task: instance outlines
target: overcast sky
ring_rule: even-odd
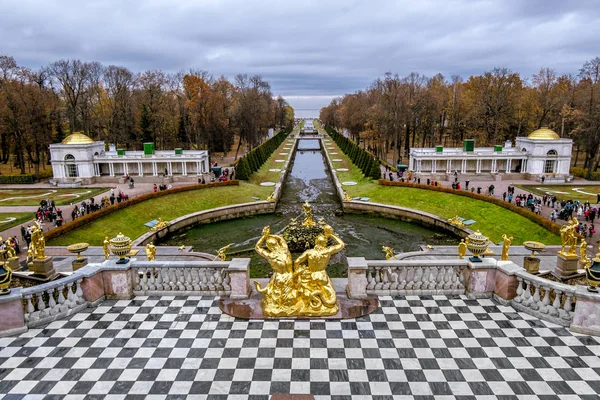
[[[528,78],[542,66],[552,67],[559,73],[576,73],[585,61],[600,55],[600,0],[448,0],[366,1],[230,0],[0,0],[0,54],[13,55],[19,64],[35,68],[62,58],[74,58],[124,66],[137,72],[149,69],[176,71],[193,67],[207,70],[213,74],[231,77],[238,73],[260,74],[271,83],[274,94],[287,97],[300,116],[316,116],[320,107],[328,104],[333,97],[365,88],[377,77],[388,71],[404,75],[414,71],[430,75],[440,72],[449,77],[456,74],[466,77],[498,67],[507,67]]]

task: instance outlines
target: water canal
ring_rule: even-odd
[[[267,277],[270,270],[269,264],[254,252],[254,246],[260,237],[263,227],[267,225],[271,225],[271,232],[280,234],[293,217],[301,221],[304,215],[301,206],[307,199],[312,206],[315,218],[324,218],[346,244],[346,250],[332,258],[328,271],[332,277],[346,277],[346,257],[361,256],[370,259],[384,259],[380,246],[391,246],[398,252],[417,251],[423,244],[440,245],[456,244],[457,238],[445,232],[435,231],[416,224],[380,217],[352,214],[342,214],[339,200],[318,139],[301,139],[298,144],[291,170],[283,184],[282,194],[275,214],[251,217],[197,226],[179,232],[162,241],[160,245],[178,246],[182,244],[191,245],[197,251],[213,253],[219,248],[232,242],[236,244],[229,249],[228,255],[236,257],[252,257],[251,277]]]

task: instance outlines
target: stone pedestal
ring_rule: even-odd
[[[366,292],[367,282],[366,274],[368,267],[365,258],[361,257],[347,257],[348,267],[348,284],[346,290],[348,298],[353,299],[367,299],[368,297]]]
[[[10,267],[12,271],[19,271],[21,268],[21,266],[19,262],[19,258],[17,257],[11,257],[13,258],[9,258],[7,263],[8,265],[8,267]]]
[[[230,299],[235,300],[248,299],[251,292],[249,274],[249,267],[250,259],[244,258],[239,258],[241,259],[234,258],[230,263],[228,270],[230,281],[231,290]]]
[[[73,271],[75,271],[83,267],[88,264],[88,259],[86,258],[82,258],[80,259],[75,259],[72,263]]]
[[[527,272],[531,274],[535,274],[539,273],[540,259],[536,257],[526,256],[524,259],[523,267],[525,268]]]
[[[552,274],[560,279],[565,279],[570,278],[577,274],[579,259],[577,255],[565,255],[558,252],[557,259],[557,264],[555,269]]]
[[[57,274],[53,266],[52,257],[47,257],[43,259],[34,259],[28,266],[30,271],[37,275],[44,277],[46,279],[50,279],[54,278]]]

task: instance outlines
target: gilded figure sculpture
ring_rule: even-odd
[[[255,246],[255,251],[261,256],[267,260],[273,270],[273,274],[269,282],[265,288],[262,288],[260,283],[255,281],[256,290],[263,295],[261,302],[262,311],[265,316],[271,316],[275,317],[297,315],[301,309],[302,305],[297,296],[297,285],[294,281],[294,276],[292,268],[292,257],[285,240],[280,235],[271,235],[269,225],[263,229],[261,237]]]
[[[461,239],[461,241],[458,246],[458,255],[459,259],[463,259],[466,255],[467,247],[464,239]]]
[[[159,217],[157,222],[155,226],[150,229],[153,231],[157,231],[162,229],[168,226],[169,222],[170,221],[165,221],[161,218]]]
[[[217,254],[214,259],[213,261],[219,260],[224,261],[226,261],[226,251],[235,243],[231,243],[217,250]]]
[[[6,255],[8,259],[16,257],[16,252],[14,247],[9,243],[6,246]]]
[[[32,259],[46,259],[45,252],[45,239],[43,235],[42,229],[40,224],[36,221],[32,228],[30,247],[31,252],[32,256]]]
[[[344,242],[333,233],[333,229],[328,225],[325,225],[323,234],[317,237],[314,248],[306,250],[302,255],[298,257],[294,263],[294,274],[298,275],[299,283],[298,294],[303,305],[300,315],[313,316],[322,316],[335,315],[338,311],[337,297],[331,281],[326,271],[326,268],[332,255],[342,251],[345,246]],[[335,243],[332,245],[327,245],[330,238]]]
[[[508,237],[506,234],[503,234],[502,239],[503,237],[503,241],[501,259],[503,261],[508,261],[509,259],[508,254],[513,238],[512,236]]]
[[[151,242],[147,244],[145,248],[145,251],[148,261],[155,261],[156,253],[156,246],[152,243],[154,242]]]
[[[313,218],[313,212],[312,214],[313,209],[311,205],[307,202],[309,201],[307,199],[304,204],[302,206],[303,209],[305,214],[305,218],[302,224],[302,225],[306,227],[310,227],[315,226],[315,222]]]
[[[108,236],[105,236],[105,238],[103,242],[103,251],[105,259],[106,260],[108,260],[110,256],[110,251],[109,246],[110,242]]]
[[[275,192],[272,192],[267,198],[266,200],[270,202],[274,202],[275,200]]]
[[[346,201],[351,201],[352,199],[348,194],[348,193],[344,191],[344,196],[343,200]]]
[[[465,226],[458,216],[455,216],[455,217],[448,219],[448,223],[459,228],[463,228]]]
[[[387,261],[391,259],[396,260],[398,259],[395,254],[393,248],[386,246],[382,246],[382,250],[384,253]]]
[[[576,257],[577,255],[576,251],[577,241],[576,229],[579,223],[576,217],[572,219],[574,220],[569,220],[567,224],[560,229],[561,243],[561,249],[559,253],[564,256],[572,257]]]
[[[580,260],[581,264],[585,264],[584,265],[588,263],[589,259],[587,255],[587,245],[588,245],[584,238],[582,240],[580,246]]]

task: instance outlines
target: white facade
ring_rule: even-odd
[[[542,128],[526,137],[517,137],[514,147],[510,146],[510,141],[499,151],[494,148],[476,148],[472,151],[465,151],[461,148],[444,148],[440,153],[434,148],[414,148],[410,150],[409,169],[422,176],[452,174],[456,171],[461,174],[484,174],[501,175],[521,173],[524,178],[536,180],[544,176],[546,180],[563,182],[569,177],[572,149],[572,139],[561,138],[554,132],[546,128]]]
[[[119,155],[117,151],[105,151],[105,144],[101,141],[95,142],[83,135],[75,133],[66,138],[61,144],[50,144],[51,163],[55,182],[80,182],[85,184],[94,182],[100,178],[120,178],[124,176],[130,176],[134,178],[147,177],[197,177],[210,171],[208,150],[183,150],[177,155],[175,150],[163,151],[156,151],[151,155],[145,155],[143,151],[126,151],[124,155]]]

